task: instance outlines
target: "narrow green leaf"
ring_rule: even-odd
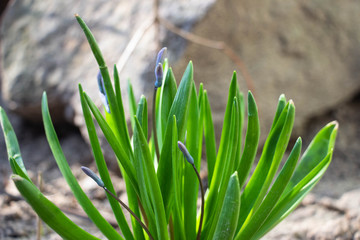
[[[134,117],[136,114],[137,104],[135,99],[135,95],[134,94],[132,85],[129,79],[128,78],[127,85],[128,93],[129,103],[130,119],[132,128],[134,128]]]
[[[15,159],[12,157],[10,157],[9,160],[11,168],[14,174],[18,175],[23,178],[27,180],[32,183],[31,179],[27,176],[19,166]]]
[[[159,111],[159,115],[157,115],[157,124],[159,148],[161,149],[163,145],[163,141],[165,137],[165,133],[171,107],[175,97],[177,89],[176,82],[174,75],[171,68],[169,68],[169,71],[168,69],[162,88],[161,86],[160,98],[158,107]]]
[[[252,166],[255,159],[258,145],[260,137],[260,126],[258,114],[258,111],[255,100],[251,92],[249,90],[248,95],[248,116],[247,129],[243,154],[242,154],[239,167],[238,169],[240,186],[244,185],[249,174]]]
[[[237,239],[251,239],[253,236],[265,221],[269,214],[276,204],[290,179],[295,169],[296,165],[301,153],[301,147],[302,143],[300,138],[298,138],[293,149],[290,154],[283,168],[277,178],[266,197],[259,207],[253,215],[250,220],[241,230],[237,235]]]
[[[334,140],[336,136],[338,127],[338,122],[331,122],[321,129],[314,138],[311,142],[304,154],[298,166],[295,171],[294,175],[290,181],[289,185],[287,187],[286,192],[292,188],[312,169],[323,159],[334,146],[335,142]]]
[[[103,155],[101,149],[94,123],[92,119],[90,111],[85,99],[84,96],[83,90],[81,85],[79,85],[79,89],[81,104],[85,121],[89,136],[91,147],[97,167],[99,171],[100,176],[105,185],[112,193],[116,193],[111,180],[105,160]],[[110,204],[120,228],[126,239],[134,239],[130,230],[123,212],[119,204],[116,199],[115,199],[107,193],[107,198]]]
[[[210,186],[210,189],[208,199],[213,196],[214,202],[207,201],[205,204],[205,212],[209,218],[204,219],[205,224],[204,231],[207,235],[206,236],[211,239],[215,232],[218,221],[225,197],[226,191],[231,174],[234,167],[237,150],[237,143],[239,140],[239,115],[238,100],[235,96],[232,105],[230,125],[228,138],[224,142],[225,146],[227,146],[225,158],[221,160],[222,165],[216,165],[221,168],[221,171],[217,171],[220,176],[221,181],[217,184]],[[214,176],[216,180],[217,179],[215,174]]]
[[[186,236],[186,239],[196,239],[196,219],[197,203],[199,188],[197,176],[191,164],[185,164],[184,181],[184,220]],[[187,122],[187,126],[186,145],[189,152],[191,156],[193,156],[195,167],[200,170],[200,159],[198,155],[199,149],[199,136],[198,131],[201,131],[202,129],[199,125],[199,111],[197,101],[197,97],[196,90],[194,82],[193,83],[189,105],[189,115],[190,117]]]
[[[284,94],[281,94],[279,98],[277,108],[273,122],[271,128],[272,129],[274,128],[279,118],[285,107],[287,103],[286,99]]]
[[[110,127],[101,114],[99,110],[88,96],[84,92],[84,97],[91,111],[99,125],[104,135],[114,152],[118,160],[122,166],[125,170],[130,180],[133,185],[135,191],[138,193],[138,186],[135,174],[136,176],[134,167],[131,162],[129,156],[125,151]]]
[[[134,164],[137,178],[139,186],[139,193],[140,191],[139,197],[147,217],[148,224],[150,232],[153,236],[157,236],[157,227],[154,210],[152,206],[150,191],[150,184],[152,184],[149,179],[149,175],[147,173],[145,163],[144,155],[141,150],[139,135],[138,131],[142,128],[137,128],[135,122],[134,130],[133,143],[135,151],[134,152]],[[144,113],[141,110],[137,112],[138,116]],[[134,117],[134,123],[136,118]]]
[[[235,234],[238,218],[239,220],[240,206],[241,199],[240,194],[240,188],[237,171],[230,178],[226,192],[224,201],[216,228],[213,240],[233,239]]]
[[[240,164],[241,157],[242,141],[242,136],[244,120],[245,109],[244,102],[244,98],[243,93],[241,93],[239,89],[239,85],[237,85],[236,92],[236,97],[238,100],[237,109],[238,107],[239,121],[239,130],[238,128],[239,134],[239,138],[237,144],[237,150],[235,159],[234,168],[232,171],[236,171],[238,168]]]
[[[268,191],[268,189],[271,184],[280,164],[282,158],[286,150],[291,134],[295,118],[295,107],[291,99],[289,102],[289,106],[285,122],[278,140],[272,161],[265,181],[259,194],[252,210],[253,211],[255,211],[259,205],[263,200],[264,197]]]
[[[211,182],[209,193],[206,200],[205,206],[205,210],[204,219],[205,224],[204,229],[208,227],[206,224],[208,221],[208,219],[213,219],[212,215],[215,209],[215,206],[217,199],[218,188],[223,177],[224,165],[223,161],[226,159],[228,152],[229,145],[233,146],[234,143],[229,144],[229,135],[231,134],[230,130],[231,124],[232,112],[234,100],[236,97],[236,91],[237,85],[236,72],[234,72],[232,78],[229,89],[229,93],[228,100],[225,112],[224,120],[220,143],[218,153],[216,159],[214,170]]]
[[[204,130],[205,142],[206,154],[208,173],[208,184],[210,187],[211,183],[214,169],[216,160],[216,147],[215,132],[212,117],[212,113],[209,101],[206,90],[204,90],[204,108],[205,113],[204,118]]]
[[[157,239],[168,239],[167,227],[167,223],[165,215],[165,211],[162,197],[160,188],[155,171],[153,163],[151,157],[147,141],[145,137],[140,124],[137,118],[135,116],[134,141],[134,148],[140,150],[136,152],[138,152],[142,158],[144,165],[145,180],[147,180],[149,193],[154,211],[155,219],[156,221]]]
[[[226,108],[225,113],[223,124],[223,130],[222,128],[220,143],[216,160],[215,168],[213,177],[222,179],[222,174],[217,174],[216,171],[222,171],[222,167],[218,167],[223,163],[217,163],[221,160],[219,159],[224,159],[227,153],[227,151],[228,145],[225,143],[228,143],[229,129],[230,128],[231,114],[234,97],[236,97],[237,89],[237,79],[236,72],[234,72],[232,78],[229,89],[228,100]],[[215,179],[215,183],[219,181],[219,179]]]
[[[88,41],[92,51],[98,64],[100,67],[104,67],[105,66],[105,62],[103,58],[102,54],[98,45],[92,33],[86,24],[80,16],[76,15],[75,16],[79,24],[83,30]]]
[[[278,141],[287,118],[290,103],[288,104],[283,110],[275,126],[271,130],[263,148],[263,151],[258,164],[247,185],[242,195],[241,203],[241,212],[240,219],[238,223],[238,231],[249,216],[250,212],[257,200],[259,195],[262,190],[270,169],[275,152]]]
[[[283,197],[280,200],[272,211],[269,216],[253,238],[258,239],[260,238],[274,227],[292,212],[298,205],[307,194],[317,183],[321,178],[325,172],[331,161],[332,155],[332,150],[330,150],[327,156],[312,170],[308,174],[290,191]]]
[[[124,115],[123,108],[118,104],[112,84],[109,72],[100,50],[94,36],[83,20],[76,14],[76,19],[82,28],[87,38],[95,58],[97,60],[103,80],[107,98],[110,106],[111,118],[112,118],[118,132],[120,132],[120,136],[119,140],[125,151],[128,154],[132,157],[133,153],[130,145],[130,141],[128,136],[128,132],[126,130],[126,126],[124,126]],[[115,66],[114,76],[118,82],[118,92],[120,87],[117,71]],[[122,101],[120,99],[120,104],[122,105]]]
[[[88,240],[92,240],[99,239],[88,233],[82,229],[68,218],[57,206],[50,201],[38,190],[34,184],[23,178],[17,175],[12,175],[11,178],[14,182],[17,188],[21,194],[30,205],[37,214],[44,222],[64,239],[82,240],[86,239]]]
[[[161,155],[157,172],[157,175],[160,186],[166,212],[167,217],[170,210],[170,206],[172,195],[172,172],[168,170],[172,168],[171,153],[171,138],[173,115],[177,116],[176,117],[177,124],[178,130],[178,137],[180,141],[183,141],[185,137],[186,124],[188,113],[188,105],[190,97],[193,79],[193,69],[192,62],[190,62],[187,67],[181,81],[173,102],[169,115],[169,119],[167,124],[164,144],[161,150]]]
[[[174,202],[173,209],[174,235],[175,239],[178,240],[186,239],[185,233],[184,222],[182,211],[181,190],[182,182],[182,177],[179,170],[182,168],[182,163],[180,158],[178,158],[178,151],[177,147],[178,141],[178,135],[177,137],[178,132],[176,122],[176,118],[174,114],[173,118],[173,122],[174,122],[172,130],[172,163],[173,169],[172,167],[173,180]]]
[[[116,100],[119,111],[119,119],[117,119],[119,122],[119,129],[117,129],[119,137],[119,138],[123,138],[119,141],[126,145],[129,152],[130,150],[130,153],[132,149],[131,147],[130,138],[128,130],[127,125],[124,108],[122,100],[122,95],[121,91],[120,82],[118,71],[116,65],[114,65],[114,84]]]
[[[122,239],[122,238],[109,223],[105,220],[92,203],[83,191],[80,186],[76,179],[72,173],[64,155],[59,142],[52,123],[48,107],[46,93],[44,92],[42,100],[42,112],[45,131],[47,139],[55,159],[59,168],[61,172],[71,189],[75,197],[86,213],[99,229],[107,238],[112,239]]]
[[[27,180],[31,182],[31,180],[27,172],[22,159],[20,149],[16,135],[14,130],[8,118],[6,113],[2,107],[0,107],[0,119],[3,132],[5,140],[9,162],[12,157],[15,161],[16,161],[17,165],[21,170],[21,171],[24,175],[21,176],[27,179]]]
[[[138,119],[141,124],[142,130],[144,134],[146,139],[148,138],[148,121],[147,102],[145,96],[142,95],[138,104],[137,114],[136,115]]]

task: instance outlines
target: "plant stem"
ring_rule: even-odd
[[[172,215],[171,214],[169,221],[169,225],[170,239],[173,240],[175,239],[174,227]]]
[[[157,136],[156,123],[156,103],[157,87],[155,87],[154,90],[153,100],[152,115],[152,121],[153,127],[154,139],[155,151],[157,159],[158,163],[160,158],[160,153],[159,149]]]
[[[103,187],[104,190],[114,198],[129,212],[138,222],[143,228],[146,232],[151,240],[155,240],[154,239],[151,234],[149,230],[136,215],[130,208],[115,195],[109,190],[105,187]]]
[[[193,167],[199,181],[201,190],[201,213],[199,226],[197,236],[197,240],[200,240],[202,226],[204,213],[204,191],[203,186],[199,173],[196,168],[194,164],[192,164]]]

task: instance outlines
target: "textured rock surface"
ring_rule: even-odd
[[[287,97],[293,99],[297,108],[296,125],[302,127],[309,117],[321,114],[349,99],[360,89],[360,31],[356,23],[360,23],[360,2],[352,0],[338,1],[334,0],[324,1],[318,0],[285,2],[280,0],[272,1],[261,1],[229,0],[216,2],[204,19],[200,21],[192,31],[197,34],[215,40],[223,40],[236,51],[246,65],[252,77],[255,88],[255,96],[260,109],[263,127],[263,133],[267,133],[273,117],[279,95],[284,92]],[[194,44],[189,44],[184,55],[184,60],[178,63],[176,70],[181,73],[188,59],[193,59],[195,68],[195,78],[197,82],[203,82],[208,91],[212,107],[215,111],[215,121],[219,124],[223,118],[223,107],[226,103],[227,91],[233,69],[239,69],[224,55],[219,51]],[[240,79],[242,89],[246,90],[245,81]]]
[[[303,205],[296,210],[285,220],[270,232],[264,239],[275,239],[279,240],[296,239],[333,240],[331,239],[359,239],[360,235],[360,188],[346,193],[339,199],[334,199],[326,197],[321,198],[317,198],[312,194],[308,195],[304,200]]]
[[[47,91],[53,115],[60,119],[65,117],[68,121],[73,122],[76,115],[80,110],[77,94],[77,85],[80,81],[84,85],[84,89],[94,98],[98,99],[96,76],[98,71],[97,66],[86,40],[74,17],[75,12],[83,17],[95,35],[98,42],[111,71],[113,64],[117,62],[129,41],[138,29],[152,18],[153,1],[76,1],[57,1],[45,4],[41,1],[15,1],[9,7],[3,19],[2,26],[2,58],[3,78],[2,91],[4,100],[8,105],[10,109],[14,110],[29,119],[36,120],[40,118],[40,102],[42,91]],[[131,77],[137,95],[144,92],[146,88],[152,85],[152,71],[156,47],[155,39],[155,28],[151,28],[141,41],[120,75],[124,86],[127,78]],[[160,10],[162,15],[178,25],[188,28],[206,13],[207,8],[211,6],[212,0],[203,1],[199,4],[197,1],[175,2],[168,0],[162,2]],[[181,49],[177,43],[177,52],[172,55],[179,55]]]

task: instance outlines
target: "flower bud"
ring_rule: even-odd
[[[102,180],[90,169],[86,167],[82,166],[81,167],[82,171],[96,182],[100,187],[104,188],[104,184]]]
[[[194,165],[194,161],[192,157],[188,151],[186,147],[182,142],[178,141],[178,146],[180,150],[183,154],[188,162],[192,165]]]
[[[166,53],[167,49],[166,47],[165,47],[161,49],[158,53],[156,61],[156,66],[160,63],[162,63],[163,59],[163,55]]]
[[[110,109],[108,101],[106,94],[106,92],[104,84],[103,78],[100,71],[99,70],[97,77],[99,90],[100,92],[100,96],[104,106],[105,106],[106,111],[109,113],[110,113]]]
[[[156,79],[155,84],[155,88],[161,87],[162,86],[163,74],[163,68],[161,63],[160,63],[156,66],[155,71],[155,75]]]

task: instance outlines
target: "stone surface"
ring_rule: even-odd
[[[353,0],[338,1],[334,0],[324,1],[319,0],[309,1],[298,1],[285,2],[280,0],[272,1],[263,1],[229,0],[216,2],[204,19],[197,23],[192,32],[200,36],[215,40],[225,41],[242,59],[250,73],[255,87],[255,96],[260,112],[263,134],[267,134],[275,112],[278,97],[281,93],[285,93],[287,98],[293,99],[297,108],[295,125],[299,131],[310,117],[322,114],[344,102],[352,98],[360,90],[360,31],[356,23],[360,23],[360,2]],[[192,59],[194,63],[195,81],[204,82],[204,86],[208,91],[212,107],[215,111],[214,118],[219,128],[223,118],[224,108],[229,84],[233,70],[239,70],[237,66],[224,55],[220,51],[189,43],[182,60],[178,62],[175,68],[178,75],[184,68],[188,60]],[[240,77],[240,83],[242,90],[246,92],[247,88],[244,80]]]
[[[14,0],[10,5],[3,19],[1,30],[2,40],[1,44],[3,76],[2,91],[4,100],[10,109],[16,111],[26,118],[36,121],[40,119],[40,103],[42,91],[47,91],[50,107],[55,119],[79,123],[75,117],[81,111],[77,93],[77,83],[82,83],[89,95],[95,99],[99,99],[96,77],[98,70],[97,65],[82,31],[74,18],[74,14],[78,13],[87,23],[93,32],[103,53],[111,72],[113,64],[117,62],[129,41],[138,29],[149,22],[153,14],[153,1],[77,1],[56,1],[45,4],[40,0],[27,2]],[[134,91],[138,96],[153,84],[153,71],[156,51],[155,28],[151,27],[139,43],[120,75],[122,80],[122,86],[126,86],[127,78],[131,78],[134,85]],[[204,15],[214,0],[177,2],[167,0],[161,2],[160,13],[171,21],[188,29],[200,18]],[[176,50],[172,55],[179,55],[181,50],[178,43]]]
[[[356,189],[342,195],[340,199],[335,199],[326,197],[320,198],[311,194],[305,198],[313,198],[318,199],[308,204],[304,204],[297,209],[287,218],[270,232],[268,235],[263,238],[269,240],[274,239],[278,240],[297,239],[331,240],[334,239],[356,239],[359,237],[360,221],[360,189]],[[304,199],[304,203],[306,203],[306,199]]]

